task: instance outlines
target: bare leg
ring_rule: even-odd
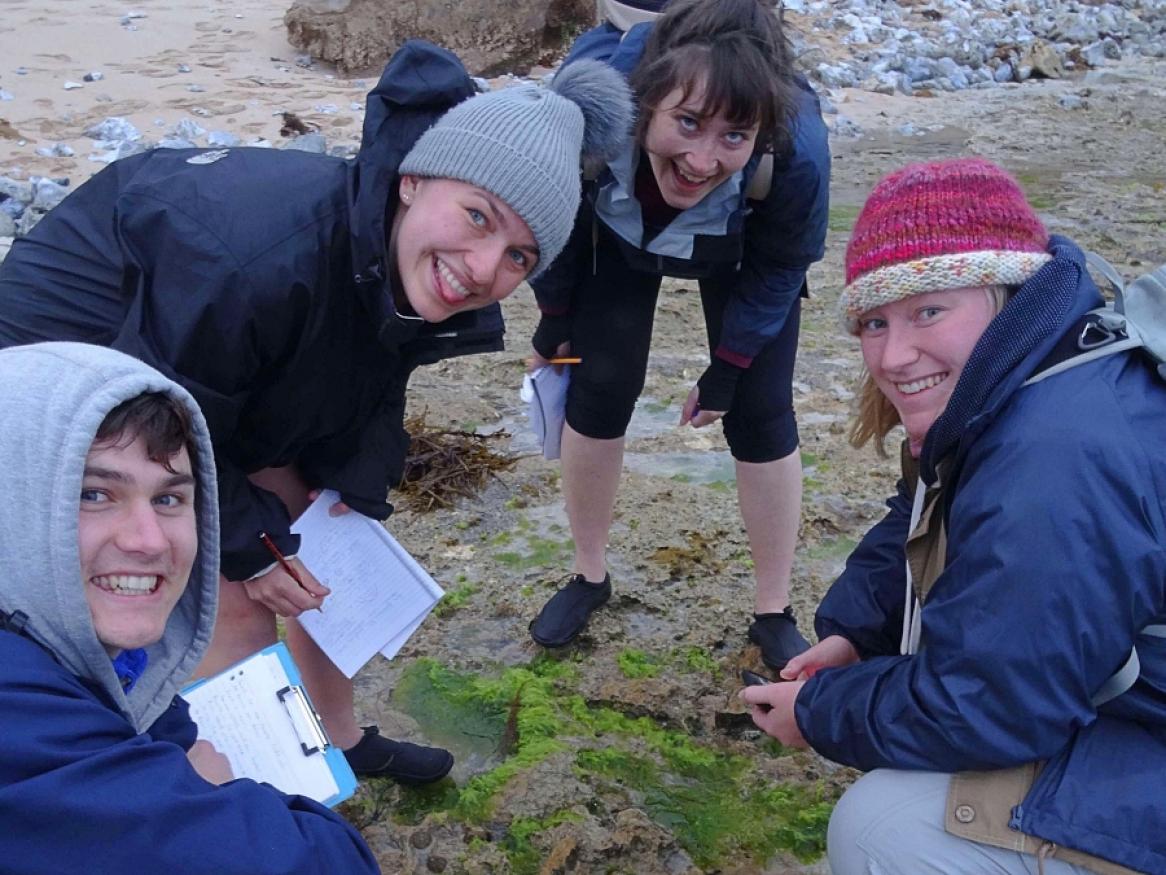
[[[622,466],[624,438],[596,439],[585,437],[565,424],[562,442],[562,476],[568,517],[575,546],[575,572],[583,574],[586,581],[601,582],[606,574],[606,546],[613,518],[614,507]]]
[[[287,641],[310,697],[321,717],[334,744],[341,749],[347,749],[355,745],[362,737],[362,730],[358,727],[354,712],[354,685],[318,647],[296,619],[288,619],[286,623]]]
[[[250,599],[241,584],[228,581],[220,575],[220,592],[215,631],[209,647],[194,673],[194,677],[205,677],[222,671],[250,655],[277,642],[275,615],[263,605]]]
[[[802,493],[802,475],[799,450],[772,462],[760,463],[736,462],[739,505],[749,539],[756,578],[755,613],[779,613],[788,606],[793,559],[797,539]]]
[[[293,618],[286,621],[287,643],[314,705],[321,716],[334,744],[344,750],[358,742],[362,734],[355,721],[353,682],[341,673]],[[298,518],[309,505],[309,489],[294,466],[264,469],[249,476],[255,484],[276,494],[284,503],[293,519]],[[271,617],[271,640],[242,654],[238,658],[275,641],[274,617],[262,606],[252,602]],[[242,593],[242,586],[227,584]],[[221,637],[216,632],[215,641]]]

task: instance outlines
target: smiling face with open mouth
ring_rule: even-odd
[[[704,87],[698,80],[686,96],[684,88],[678,87],[665,96],[653,113],[645,131],[643,144],[664,201],[674,209],[687,209],[695,205],[733,174],[742,169],[752,156],[759,128],[757,122],[747,127],[729,121],[722,111],[712,112],[705,106]]]
[[[913,451],[917,454],[929,429],[944,411],[972,350],[997,312],[995,300],[988,288],[970,288],[919,294],[871,309],[858,318],[858,328],[864,362],[875,383],[896,409],[905,428]]]
[[[540,253],[530,228],[503,200],[485,190],[458,180],[404,176],[399,189],[400,200],[390,239],[390,255],[394,257],[404,296],[410,308],[425,321],[439,323],[459,311],[477,309],[509,296],[538,263]]]
[[[132,442],[114,441],[95,443],[87,456],[80,495],[79,544],[82,580],[97,636],[111,654],[152,644],[162,637],[168,618],[187,585],[198,547],[194,499],[195,485],[188,453],[184,448],[169,460],[172,471],[148,458],[145,441],[139,437]]]

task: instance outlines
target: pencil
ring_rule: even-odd
[[[565,357],[553,357],[545,361],[552,365],[574,365],[581,364],[582,360],[580,357],[563,356]],[[529,366],[535,363],[534,358],[527,358],[525,363]]]
[[[266,533],[261,531],[259,536],[261,540],[283,570],[306,592],[308,591],[297,571],[280,551],[276,545]],[[315,608],[322,613],[322,605]]]

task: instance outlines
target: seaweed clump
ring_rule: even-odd
[[[491,445],[510,435],[503,430],[486,435],[460,430],[428,428],[425,412],[408,418],[404,424],[410,436],[410,447],[406,458],[403,476],[397,490],[404,507],[419,513],[451,507],[458,497],[471,497],[481,491],[498,472],[512,469],[519,459],[495,451]]]

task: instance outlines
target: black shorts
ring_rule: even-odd
[[[600,244],[596,257],[596,271],[588,275],[572,297],[571,349],[583,362],[573,368],[566,409],[566,420],[577,433],[600,440],[624,436],[645,380],[650,343],[661,275],[631,270],[613,247]],[[723,429],[734,459],[756,463],[778,460],[793,452],[799,443],[792,401],[792,381],[800,323],[800,299],[795,299],[782,330],[761,349],[739,380],[731,409],[723,419]],[[732,270],[699,281],[710,356],[719,344],[724,311],[738,274]]]

